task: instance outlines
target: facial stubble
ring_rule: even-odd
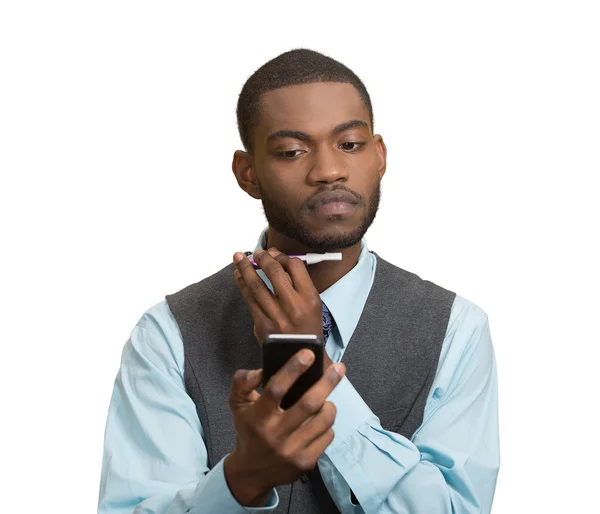
[[[289,208],[274,201],[258,181],[258,186],[261,196],[261,200],[265,217],[270,226],[283,235],[298,242],[304,246],[315,250],[326,251],[351,247],[359,242],[373,222],[378,210],[381,197],[381,184],[378,180],[369,199],[367,210],[358,227],[352,230],[339,234],[316,234],[303,224],[300,219],[291,212]],[[300,212],[306,212],[307,209],[305,205],[300,208]],[[360,205],[364,205],[364,198],[361,198]]]

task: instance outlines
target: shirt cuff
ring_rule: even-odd
[[[217,463],[205,477],[197,491],[194,503],[195,507],[190,512],[193,514],[219,512],[235,514],[258,513],[265,513],[270,512],[278,506],[279,498],[276,489],[273,489],[264,507],[247,507],[240,505],[232,494],[227,484],[224,472],[224,458]]]

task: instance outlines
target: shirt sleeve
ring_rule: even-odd
[[[343,379],[328,398],[338,407],[334,426],[335,438],[318,463],[324,482],[342,513],[470,514],[490,512],[500,463],[499,451],[496,365],[487,315],[472,303],[452,319],[448,329],[437,372],[427,401],[422,424],[410,440],[397,433],[384,430],[379,421],[347,379]],[[352,501],[352,492],[359,505]]]
[[[278,495],[274,488],[265,507],[251,508],[240,505],[231,494],[225,478],[222,460],[209,470],[203,430],[193,402],[185,390],[183,375],[183,345],[178,328],[167,304],[163,302],[146,313],[133,330],[123,350],[120,368],[114,384],[105,431],[103,462],[98,507],[98,514],[126,514],[130,513],[161,514],[195,514],[271,512],[278,504]]]

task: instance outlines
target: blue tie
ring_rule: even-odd
[[[323,301],[322,304],[322,317],[323,333],[323,337],[324,345],[326,345],[329,336],[333,327],[333,319],[329,310]]]

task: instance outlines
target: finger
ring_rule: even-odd
[[[234,255],[234,263],[251,295],[260,306],[266,315],[273,321],[281,318],[281,310],[275,298],[262,279],[258,274],[247,257],[243,253],[237,252]]]
[[[267,315],[250,291],[238,270],[234,270],[234,276],[237,285],[250,311],[256,327],[257,324],[262,324],[269,319]]]
[[[315,354],[311,350],[303,349],[298,352],[283,365],[268,381],[263,389],[260,401],[265,410],[279,409],[281,401],[290,388],[296,381],[312,364],[315,358]]]
[[[304,394],[296,403],[286,410],[286,414],[283,422],[285,426],[284,430],[288,433],[295,431],[300,425],[320,411],[329,395],[345,375],[346,368],[344,364],[340,363],[335,363],[328,368],[320,379],[307,390]]]
[[[260,394],[256,390],[260,383],[262,378],[262,369],[254,370],[248,370],[240,369],[233,375],[230,396],[230,404],[232,407],[237,406],[242,403],[255,402],[260,398]]]
[[[284,254],[274,247],[268,249],[268,252],[278,263],[281,259],[289,257],[285,254]],[[287,272],[286,270],[285,275],[287,279],[293,287],[293,282],[291,276]]]
[[[315,439],[309,446],[300,451],[300,455],[296,463],[299,468],[304,470],[309,471],[315,468],[319,459],[334,439],[334,431],[330,428]]]
[[[286,271],[282,266],[269,252],[263,251],[255,252],[254,259],[263,271],[272,284],[275,295],[284,302],[289,303],[293,301],[292,296],[297,294],[294,288],[293,282]]]
[[[298,446],[302,448],[308,447],[319,437],[333,426],[337,412],[335,405],[331,402],[326,401],[321,409],[313,416],[309,418],[292,433],[288,437],[297,442]]]
[[[316,461],[321,457],[329,445],[333,442],[335,435],[333,429],[329,428],[312,442],[306,449],[305,451],[308,455],[308,459],[313,459]]]
[[[295,290],[299,293],[314,292],[315,288],[314,284],[308,272],[305,262],[298,258],[291,258],[280,252],[275,258],[278,262],[291,278]],[[268,251],[274,250],[278,252],[277,248],[273,248]]]

